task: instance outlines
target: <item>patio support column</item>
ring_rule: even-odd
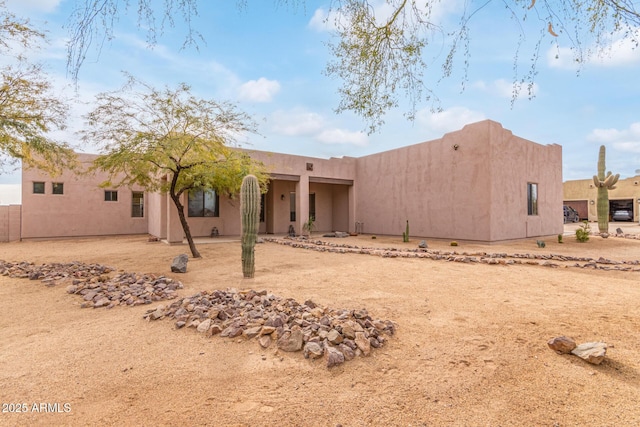
[[[348,231],[354,233],[352,232],[356,232],[355,226],[356,218],[356,197],[355,184],[348,186]]]
[[[308,175],[301,175],[299,180],[296,184],[296,234],[304,234],[303,225],[309,220],[309,179]]]

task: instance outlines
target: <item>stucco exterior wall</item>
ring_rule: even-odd
[[[152,193],[147,195],[145,203],[147,210],[148,232],[151,235],[165,240],[167,236],[167,211],[164,209],[167,204],[167,194]]]
[[[355,231],[355,221],[353,225],[349,223],[351,217],[349,211],[351,204],[349,197],[349,189],[353,186],[341,185],[334,185],[331,187],[332,193],[332,216],[333,220],[332,227],[325,230],[330,231]]]
[[[260,233],[286,234],[291,226],[300,235],[310,214],[309,195],[315,194],[315,232],[338,231],[355,231],[358,222],[363,233],[401,235],[408,219],[412,236],[477,241],[497,241],[562,233],[562,154],[559,145],[541,145],[515,136],[498,123],[487,120],[466,126],[439,139],[358,158],[347,157],[326,159],[244,150],[250,156],[265,163],[271,175],[269,190],[265,197],[265,221],[260,224]],[[119,188],[117,202],[104,201],[104,189],[99,187],[107,175],[81,176],[67,173],[58,178],[51,178],[35,170],[24,170],[23,177],[22,238],[148,233],[171,242],[182,242],[184,236],[174,204],[166,194],[145,194],[144,218],[131,218],[131,189]],[[219,200],[219,217],[187,217],[193,237],[209,236],[214,226],[221,235],[238,235],[240,231],[240,200],[222,196]],[[527,185],[530,181],[538,185],[538,215],[527,215]],[[33,181],[46,182],[46,194],[33,194]],[[64,182],[64,195],[51,194],[51,182]],[[290,218],[291,193],[295,193],[295,221]],[[94,155],[80,154],[80,160],[88,164],[94,159]],[[183,204],[187,216],[187,197],[183,195]]]
[[[0,242],[11,242],[20,240],[21,236],[21,205],[2,205],[0,208]]]
[[[220,235],[236,235],[240,234],[241,227],[240,222],[240,202],[237,197],[234,199],[223,196],[219,196],[219,217],[188,217],[187,202],[185,195],[183,203],[185,214],[190,227],[191,233],[193,237],[204,236],[210,236],[212,228],[216,227]],[[176,211],[176,207],[172,204],[171,215]]]
[[[364,223],[363,231],[367,233],[401,235],[408,219],[411,235],[424,237],[479,240],[489,240],[488,206],[489,186],[475,184],[490,181],[489,168],[485,166],[488,161],[487,141],[470,138],[464,134],[448,135],[444,138],[359,158],[357,172],[358,191],[356,195],[357,221]],[[454,144],[462,144],[458,150],[453,149]]]
[[[491,147],[489,168],[491,172],[490,240],[495,241],[561,234],[563,230],[562,192],[562,147],[556,144],[542,145],[516,136],[496,122],[489,121],[480,123],[487,126]],[[536,183],[538,194],[538,215],[527,215],[527,183]]]
[[[354,199],[349,205],[349,197],[343,194],[354,183],[357,159],[348,157],[325,159],[268,152],[246,151],[254,159],[263,162],[274,176],[269,192],[273,195],[273,206],[269,206],[272,211],[267,210],[267,224],[264,230],[278,234],[287,233],[290,225],[294,226],[296,233],[303,234],[303,225],[309,217],[309,193],[316,193],[316,232],[335,231],[355,231],[355,216]],[[290,222],[290,196],[292,192],[296,192],[296,222]],[[283,194],[285,199],[280,199]]]
[[[132,191],[137,189],[118,188],[118,201],[104,201],[104,189],[98,185],[107,179],[106,174],[84,175],[79,176],[66,171],[60,176],[52,177],[36,169],[23,168],[22,175],[22,239],[37,238],[130,234],[144,234],[148,231],[147,217],[132,218]],[[33,194],[33,182],[45,182],[45,194]],[[80,154],[79,159],[85,167],[94,159],[95,155]],[[63,183],[63,194],[52,194],[52,185],[54,183]]]
[[[557,145],[545,146],[516,137],[498,123],[489,120],[465,126],[462,130],[446,134],[443,138],[357,159],[357,221],[364,221],[364,232],[401,235],[408,219],[411,235],[424,237],[484,241],[505,240],[562,233],[561,147]],[[539,184],[539,213],[535,218],[527,215],[527,181]]]
[[[255,160],[262,161],[273,176],[265,201],[265,221],[260,224],[260,233],[286,234],[292,224],[299,235],[303,232],[302,226],[308,217],[309,207],[309,194],[314,192],[316,200],[316,232],[334,230],[333,218],[341,205],[345,211],[340,211],[341,225],[348,226],[349,207],[344,207],[344,198],[340,198],[340,203],[334,209],[333,188],[340,185],[333,184],[332,180],[349,182],[354,180],[354,160],[350,158],[338,159],[324,159],[275,153],[243,150]],[[188,217],[186,195],[182,200],[192,236],[196,237],[209,236],[213,227],[217,228],[220,235],[237,235],[241,233],[240,214],[240,203],[238,197],[220,197],[219,217],[194,218]],[[167,219],[163,220],[155,217],[150,217],[149,232],[158,237],[166,239],[170,242],[181,242],[184,236],[175,207],[169,198],[165,196],[166,202],[165,214]],[[291,193],[295,193],[296,207],[296,221],[290,221]],[[168,230],[163,232],[163,223],[167,224]],[[328,180],[329,182],[314,182],[314,180]],[[151,199],[154,207],[154,198],[160,196],[154,195]]]

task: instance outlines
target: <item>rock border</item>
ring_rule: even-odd
[[[414,249],[365,247],[354,245],[329,242],[298,237],[286,237],[282,238],[272,237],[265,237],[264,241],[298,248],[323,252],[360,254],[378,256],[385,258],[414,258],[466,263],[480,263],[492,265],[534,265],[555,268],[590,268],[595,269],[640,272],[640,260],[626,261],[617,261],[604,258],[578,257],[555,254],[509,254],[505,253],[469,252],[446,251],[421,248]]]

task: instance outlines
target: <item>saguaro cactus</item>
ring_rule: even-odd
[[[619,174],[613,175],[609,170],[605,176],[605,146],[601,145],[599,153],[598,166],[598,175],[593,175],[593,180],[594,184],[597,188],[597,206],[598,224],[599,232],[608,234],[609,210],[609,202],[608,191],[616,188],[615,185],[619,178]]]
[[[241,220],[242,234],[241,238],[242,252],[242,264],[243,274],[245,278],[253,278],[255,271],[255,245],[259,226],[260,204],[261,197],[260,193],[260,189],[257,178],[253,175],[246,175],[243,180],[240,193],[241,203]]]

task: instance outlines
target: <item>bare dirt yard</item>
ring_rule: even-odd
[[[171,259],[189,248],[148,241],[146,236],[123,237],[0,243],[0,261],[45,263],[78,261],[108,265],[129,272],[164,274],[184,283],[178,294],[184,297],[201,291],[227,288],[265,290],[282,297],[333,308],[367,309],[371,317],[393,321],[398,329],[382,348],[329,369],[323,359],[305,359],[302,354],[261,347],[255,339],[208,337],[190,328],[176,329],[172,320],[145,321],[143,315],[161,302],[134,307],[80,308],[82,297],[65,293],[66,285],[46,286],[37,280],[0,277],[0,425],[52,425],[385,426],[640,426],[640,265],[622,264],[628,271],[614,270],[616,264],[576,267],[589,261],[555,260],[545,267],[543,257],[520,263],[498,264],[321,252],[268,242],[256,246],[256,278],[242,279],[239,241],[199,244],[202,259],[190,259],[186,274],[170,273]],[[567,233],[562,244],[549,236],[545,248],[538,248],[535,239],[491,245],[464,243],[453,249],[447,241],[428,240],[429,251],[456,251],[461,257],[482,253],[558,255],[629,262],[640,260],[640,240],[593,237],[583,244]],[[575,356],[557,354],[548,348],[547,341],[563,334],[579,342],[602,341],[608,344],[606,359],[594,366]],[[419,238],[403,244],[400,237],[363,235],[325,241],[365,247],[416,249]],[[625,230],[640,234],[636,223]]]

